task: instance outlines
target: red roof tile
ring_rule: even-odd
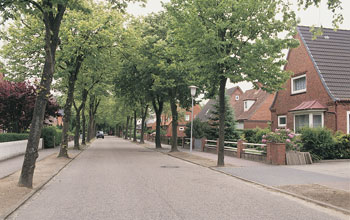
[[[294,108],[288,111],[293,111],[310,110],[323,110],[327,109],[327,107],[321,104],[318,101],[314,100],[312,101],[305,101],[301,103],[301,104]]]

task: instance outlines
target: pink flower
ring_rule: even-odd
[[[286,132],[290,132],[290,128],[289,130],[287,127]]]
[[[266,135],[263,135],[262,138],[265,139],[266,137]]]
[[[266,143],[268,141],[266,139],[262,139],[262,143]]]
[[[290,143],[292,141],[290,139],[286,139],[286,142]]]
[[[280,129],[275,129],[275,133],[276,132],[280,131]]]
[[[289,139],[290,138],[294,138],[294,134],[288,134]]]

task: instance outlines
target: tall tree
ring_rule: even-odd
[[[174,18],[174,24],[177,39],[191,58],[192,64],[196,65],[198,72],[203,78],[205,87],[214,94],[219,92],[219,145],[217,166],[224,166],[225,104],[225,88],[228,77],[234,83],[245,81],[250,81],[257,87],[258,82],[262,84],[265,90],[272,91],[280,88],[290,75],[281,68],[285,63],[282,50],[294,47],[298,44],[292,37],[296,24],[295,15],[282,0],[227,0],[223,1],[213,0],[173,0],[167,6],[168,11]],[[278,34],[284,31],[288,33],[287,38],[280,38]],[[280,19],[276,18],[277,13],[281,15]]]
[[[32,188],[32,182],[36,160],[38,156],[38,146],[42,128],[47,99],[49,95],[55,67],[55,62],[56,50],[59,43],[59,35],[61,23],[66,9],[73,1],[61,0],[50,0],[37,2],[33,1],[5,0],[0,3],[0,10],[4,19],[22,15],[25,18],[30,15],[42,20],[44,28],[44,40],[45,58],[38,94],[35,105],[26,152],[18,185]],[[75,0],[73,4],[78,4]]]

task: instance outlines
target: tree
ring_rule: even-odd
[[[56,50],[59,43],[59,35],[61,23],[62,20],[67,7],[71,1],[63,0],[50,0],[37,2],[33,1],[5,0],[0,5],[0,11],[5,19],[7,19],[22,14],[24,18],[28,14],[42,20],[44,28],[44,37],[45,59],[40,84],[38,90],[38,94],[35,105],[34,110],[24,161],[18,185],[32,188],[32,182],[36,160],[38,156],[38,147],[47,101],[49,94],[55,67],[55,62]],[[75,0],[73,4],[78,4]]]
[[[273,91],[281,88],[282,84],[288,79],[289,74],[280,68],[287,62],[283,58],[282,50],[294,47],[298,44],[293,38],[296,24],[295,15],[282,0],[248,0],[244,1],[234,0],[219,1],[215,0],[173,0],[166,7],[170,14],[174,19],[173,25],[176,38],[184,51],[191,57],[190,62],[197,67],[197,74],[202,77],[204,86],[211,95],[219,92],[219,137],[218,166],[224,166],[225,104],[225,88],[228,77],[234,83],[245,81],[251,81],[257,88],[259,82],[266,91]],[[287,37],[281,39],[278,34],[284,31],[288,33]],[[282,15],[280,20],[275,17],[278,13]]]
[[[60,51],[57,61],[62,73],[66,78],[66,82],[68,86],[66,101],[64,109],[65,113],[63,120],[62,142],[59,154],[59,157],[68,157],[68,131],[74,97],[75,85],[82,67],[87,58],[99,56],[102,51],[107,49],[117,42],[115,36],[120,36],[121,24],[122,20],[120,15],[112,10],[110,11],[99,6],[93,4],[87,7],[91,8],[92,12],[88,14],[80,11],[70,11],[62,26],[62,33]],[[107,60],[101,65],[108,65]],[[91,139],[92,136],[88,137]]]
[[[229,103],[229,99],[226,95],[225,98],[225,110],[226,108],[225,115],[225,140],[233,141],[237,141],[239,139],[239,135],[236,130],[235,125],[236,127],[236,123],[233,110]],[[214,105],[214,109],[211,112],[211,116],[209,119],[208,123],[210,127],[211,128],[207,130],[207,138],[213,140],[215,140],[219,138],[219,104],[218,99]]]
[[[29,128],[33,114],[35,103],[35,101],[37,94],[35,86],[30,84],[29,82],[20,82],[0,81],[0,123],[3,128],[9,132],[21,133],[22,132]],[[50,116],[55,116],[58,110],[58,106],[52,97],[48,102],[48,105],[45,112],[45,118],[48,118]]]
[[[41,130],[43,125],[43,119],[48,98],[55,69],[56,53],[57,48],[60,41],[59,36],[61,23],[66,10],[68,8],[74,9],[75,8],[83,9],[80,0],[56,0],[34,1],[10,0],[5,0],[0,2],[0,13],[4,20],[7,20],[11,18],[21,19],[25,20],[32,16],[36,19],[42,21],[41,26],[44,31],[43,43],[44,47],[44,58],[41,78],[34,110],[27,147],[24,161],[18,185],[32,188],[32,181],[35,167],[35,163],[38,156],[38,148]],[[124,0],[120,1],[116,0],[110,0],[115,7],[125,7],[128,1]]]

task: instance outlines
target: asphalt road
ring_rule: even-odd
[[[127,141],[111,137],[94,141],[93,145],[82,153],[59,174],[12,215],[9,219],[129,219],[135,220],[158,219],[166,220],[181,219],[195,220],[200,219],[209,219],[228,220],[237,219],[241,220],[252,219],[286,220],[307,219],[328,220],[345,218],[344,216],[305,202],[246,183],[230,176],[153,151]]]

